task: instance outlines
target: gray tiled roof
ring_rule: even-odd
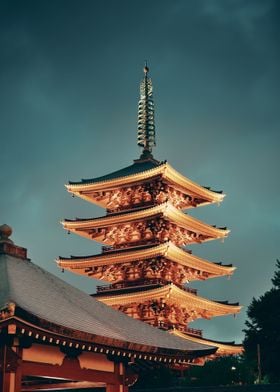
[[[73,182],[69,181],[69,185],[92,183],[104,181],[113,179],[128,176],[134,174],[140,173],[154,168],[160,166],[161,163],[154,160],[146,160],[142,161],[136,161],[131,165],[124,168],[103,176],[95,178],[89,179],[83,179],[79,182]]]
[[[50,322],[70,329],[117,340],[167,349],[190,351],[204,350],[207,355],[213,346],[200,344],[173,336],[166,332],[159,330],[144,323],[133,319],[99,302],[85,293],[67,283],[27,260],[23,260],[3,253],[0,257],[0,309],[5,307],[8,303],[13,302],[19,307],[40,318]]]

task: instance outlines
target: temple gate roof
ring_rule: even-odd
[[[5,250],[1,245],[0,250],[0,274],[1,278],[0,295],[0,307],[1,313],[0,322],[12,318],[19,319],[23,318],[30,323],[45,331],[51,331],[56,334],[72,337],[76,337],[80,339],[102,343],[110,341],[112,346],[121,347],[132,350],[151,352],[169,352],[170,355],[175,354],[200,356],[215,352],[216,348],[212,346],[193,343],[191,340],[184,342],[180,339],[127,316],[99,302],[82,291],[77,289],[33,263],[23,255],[16,256],[17,246],[9,241],[9,248]]]

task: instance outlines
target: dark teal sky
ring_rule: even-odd
[[[1,183],[0,222],[10,224],[14,229],[13,239],[19,245],[27,247],[34,262],[88,292],[94,292],[96,282],[67,273],[61,275],[53,260],[59,255],[67,256],[99,253],[100,246],[85,239],[66,234],[59,223],[63,218],[90,217],[104,214],[101,209],[67,194],[64,185],[68,181],[99,176],[130,164],[140,153],[136,143],[138,91],[144,60],[148,60],[153,81],[156,116],[157,146],[153,153],[158,160],[166,160],[186,177],[215,189],[223,189],[227,196],[221,206],[202,207],[190,213],[216,226],[229,226],[232,235],[222,243],[218,241],[191,247],[194,253],[216,262],[233,263],[238,269],[230,280],[222,278],[191,284],[199,289],[199,295],[219,300],[239,301],[245,306],[241,315],[193,323],[194,328],[202,326],[206,337],[222,340],[241,340],[246,308],[253,296],[258,296],[270,287],[276,259],[279,255],[279,144],[280,106],[279,92],[280,2],[271,0],[241,1],[237,0],[109,1],[66,0],[52,1],[2,1],[0,5],[0,179]]]

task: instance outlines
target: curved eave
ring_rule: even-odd
[[[83,193],[111,190],[117,188],[151,179],[160,175],[164,179],[175,187],[180,189],[187,194],[191,194],[195,196],[207,200],[201,204],[216,203],[220,203],[226,195],[203,187],[182,175],[174,169],[167,162],[154,168],[129,175],[101,181],[95,181],[95,180],[84,182],[70,183],[65,185],[68,191],[69,192],[87,200],[93,202],[92,198]]]
[[[164,215],[172,222],[184,228],[192,230],[200,234],[214,238],[225,238],[230,232],[230,230],[226,229],[217,228],[207,224],[177,209],[171,204],[167,202],[166,207],[164,211]]]
[[[161,214],[163,216],[172,223],[181,227],[192,231],[207,237],[204,241],[215,239],[224,238],[229,234],[230,230],[213,227],[176,209],[171,203],[167,202],[157,206],[136,211],[129,213],[121,213],[114,215],[108,215],[100,218],[88,219],[65,220],[61,222],[64,228],[65,229],[71,231],[87,238],[92,238],[89,232],[92,229],[108,227],[114,225],[123,224],[135,221],[151,218]]]
[[[172,183],[180,185],[182,187],[187,190],[187,189],[191,189],[193,193],[194,194],[200,197],[204,198],[210,202],[215,203],[221,203],[226,195],[218,192],[213,191],[209,189],[203,187],[196,183],[192,181],[175,170],[172,166],[167,163],[166,164],[166,170],[163,177],[165,178]]]
[[[191,335],[186,334],[176,329],[172,330],[170,330],[170,333],[183,339],[191,339],[193,342],[207,345],[211,344],[217,347],[217,352],[216,350],[215,356],[238,355],[243,353],[244,349],[243,345],[223,342],[213,341],[215,340],[209,340],[205,338],[201,338]]]
[[[70,183],[65,185],[68,191],[78,195],[79,192],[88,191],[86,192],[92,191],[96,192],[97,191],[105,190],[109,190],[140,181],[144,181],[157,176],[163,173],[165,169],[166,164],[163,164],[151,169],[125,176],[123,176],[111,179],[107,179],[102,181],[96,181],[93,179],[91,183],[91,181],[75,183]]]
[[[172,283],[159,288],[142,291],[134,293],[131,292],[127,294],[103,296],[99,295],[95,298],[110,306],[121,304],[141,303],[146,300],[155,299],[160,299],[164,298],[166,302],[177,303],[178,306],[184,307],[184,303],[188,306],[193,306],[193,308],[206,310],[212,313],[213,317],[239,313],[242,307],[238,305],[232,305],[218,302],[207,299],[188,292],[179,288]]]
[[[4,328],[10,324],[16,325],[17,329],[17,334],[28,336],[29,339],[33,339],[44,344],[48,343],[53,345],[75,347],[83,351],[116,355],[128,356],[129,357],[133,355],[134,358],[145,359],[158,362],[158,361],[178,363],[182,363],[191,362],[192,359],[213,354],[216,352],[216,347],[210,345],[204,348],[200,343],[197,349],[181,350],[172,348],[168,349],[160,347],[120,340],[108,337],[85,333],[67,327],[52,323],[47,320],[39,319],[31,313],[25,311],[25,315],[30,316],[30,320],[15,315],[9,318],[0,321],[1,328]],[[144,358],[144,354],[151,355],[147,358]]]
[[[163,256],[172,261],[196,270],[205,272],[209,274],[209,278],[214,277],[232,275],[236,268],[222,265],[218,265],[193,255],[181,249],[172,243],[168,242],[166,243],[144,249],[127,251],[122,251],[110,253],[89,257],[58,258],[56,261],[59,267],[82,274],[82,275],[86,274],[85,269],[98,266],[104,266],[112,264],[121,264],[141,260],[145,260],[154,257]]]

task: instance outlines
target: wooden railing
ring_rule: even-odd
[[[134,281],[128,281],[116,283],[109,285],[98,285],[97,288],[97,292],[101,292],[115,290],[124,289],[133,287],[137,287],[153,285],[163,285],[167,282],[161,279],[156,278],[154,279],[145,279]]]
[[[116,290],[125,289],[133,287],[137,288],[143,286],[150,286],[159,285],[163,286],[171,282],[168,282],[162,279],[158,278],[153,278],[155,279],[144,279],[133,281],[128,281],[116,283],[109,285],[98,285],[97,288],[97,293]],[[186,287],[179,287],[183,290],[192,294],[197,295],[197,290],[192,288]]]
[[[181,332],[185,333],[199,337],[202,337],[202,330],[198,329],[191,328],[184,326],[178,326],[177,324],[176,329],[179,330]],[[160,321],[158,327],[164,330],[169,330],[173,329],[173,326],[171,324]]]
[[[187,332],[186,333],[200,337],[202,337],[202,330],[193,328],[185,327],[183,331],[183,332]]]
[[[150,246],[154,245],[155,246],[160,244],[160,241],[158,239],[154,238],[150,240],[149,241],[145,239],[137,241],[130,243],[121,244],[113,246],[102,246],[102,253],[110,252],[114,251],[131,250],[136,250],[137,247],[141,247]]]

